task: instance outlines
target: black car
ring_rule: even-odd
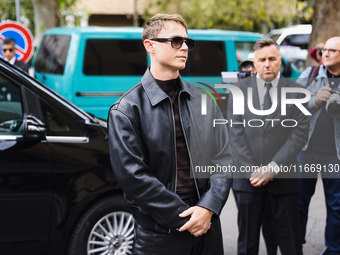
[[[56,93],[22,71],[0,59],[0,254],[9,255],[25,254],[62,255],[130,254],[133,243],[133,235],[134,221],[123,198],[122,192],[115,181],[110,164],[108,142],[107,123],[86,113],[63,98]]]

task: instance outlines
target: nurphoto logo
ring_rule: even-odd
[[[240,88],[231,84],[215,84],[214,88],[224,88],[230,91],[229,97],[232,96],[233,100],[233,115],[245,115],[245,104],[252,114],[260,116],[267,116],[275,112],[278,106],[278,101],[279,94],[281,95],[280,99],[281,103],[281,113],[284,117],[287,113],[287,105],[295,105],[304,115],[309,116],[313,115],[305,108],[304,104],[310,100],[311,96],[310,91],[304,88],[292,87],[283,87],[279,89],[275,87],[272,88],[272,104],[270,108],[266,110],[256,109],[253,102],[253,88],[251,87],[247,88],[248,95],[246,105],[245,102],[245,96]],[[258,119],[251,119],[247,121],[232,123],[232,120],[228,121],[227,119],[215,119],[213,125],[214,127],[220,124],[241,125],[247,125],[251,127],[261,127],[268,121],[273,127],[275,122],[280,121],[282,126],[287,127],[294,127],[298,124],[296,120],[292,119],[285,119],[281,120],[277,119],[265,119],[262,118]],[[207,98],[206,94],[202,94],[201,115],[207,115]],[[286,95],[290,93],[296,93],[303,94],[305,97],[297,98],[290,98]],[[215,89],[208,85],[203,83],[199,83],[211,89],[220,101],[221,105],[222,105],[220,98]],[[216,101],[212,94],[204,88],[203,90],[207,92],[217,105]]]

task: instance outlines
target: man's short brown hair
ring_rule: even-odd
[[[169,21],[173,21],[179,23],[187,30],[187,25],[183,18],[178,14],[156,14],[148,20],[143,30],[142,38],[143,40],[148,39],[155,38],[163,27],[165,22]]]
[[[277,41],[275,41],[270,38],[262,38],[264,39],[260,39],[255,43],[254,47],[254,51],[259,50],[257,49],[261,49],[268,46],[275,45],[275,46],[279,51],[279,45],[275,42]]]

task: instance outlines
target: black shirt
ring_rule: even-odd
[[[176,139],[176,148],[177,170],[177,191],[190,191],[194,190],[194,186],[193,181],[190,177],[190,162],[188,150],[181,121],[180,119],[179,110],[178,96],[180,88],[180,83],[179,78],[164,81],[156,80],[157,84],[163,89],[166,94],[170,97],[172,105],[175,123]]]

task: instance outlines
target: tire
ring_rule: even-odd
[[[70,255],[97,255],[101,254],[112,255],[127,255],[132,253],[134,230],[134,220],[132,216],[129,212],[122,198],[110,197],[100,201],[85,212],[76,225],[72,234],[69,246],[68,253]]]

